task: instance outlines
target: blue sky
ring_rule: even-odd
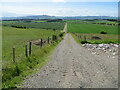
[[[96,3],[95,0],[91,2],[89,2],[86,0],[86,2],[81,1],[79,0],[79,3],[78,0],[69,0],[69,3],[68,0],[54,0],[48,1],[50,0],[43,0],[47,2],[40,2],[40,0],[39,1],[39,2],[36,0],[29,0],[29,2],[26,2],[26,0],[22,1],[20,0],[16,1],[12,0],[6,1],[8,0],[5,0],[1,2],[2,6],[2,12],[13,13],[14,13],[17,15],[15,16],[20,15],[43,15],[60,16],[99,16],[97,15],[104,16],[117,16],[118,14],[118,4],[117,0],[114,0],[114,3],[112,0],[108,0],[111,2],[104,2],[96,0]]]

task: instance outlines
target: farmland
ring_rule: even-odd
[[[2,50],[3,70],[3,82],[2,84],[4,88],[8,88],[15,87],[18,82],[15,81],[21,81],[21,79],[30,73],[35,67],[39,65],[39,67],[43,66],[45,64],[46,60],[47,59],[45,59],[52,49],[58,44],[59,40],[57,42],[53,42],[47,45],[45,45],[42,49],[39,44],[37,47],[35,44],[32,44],[32,55],[27,58],[26,59],[25,52],[25,48],[26,44],[28,45],[30,41],[35,41],[42,38],[43,40],[47,40],[48,36],[49,37],[51,41],[52,37],[52,35],[54,35],[59,36],[61,32],[62,29],[63,31],[64,23],[60,24],[56,23],[44,23],[44,25],[39,23],[30,24],[21,22],[22,23],[18,23],[18,21],[5,21],[4,20],[2,29],[3,33],[2,32],[3,38],[2,43],[3,45]],[[13,52],[12,50],[14,46],[15,48],[15,63],[13,60]],[[11,25],[16,26],[20,25],[19,26],[21,27],[11,27]],[[18,69],[16,69],[16,64],[17,66]],[[22,28],[24,27],[29,27],[27,28]],[[61,27],[58,26],[61,25]],[[19,73],[19,74],[17,73],[18,71]],[[44,27],[46,28],[41,28]],[[49,26],[49,30],[48,28]]]
[[[25,77],[34,70],[37,66],[42,67],[47,61],[46,57],[48,56],[52,49],[56,47],[59,42],[63,38],[59,37],[60,35],[61,34],[65,24],[66,21],[68,26],[68,30],[67,32],[72,34],[72,35],[79,43],[85,41],[84,43],[90,43],[94,44],[103,43],[119,43],[118,40],[118,27],[115,25],[106,25],[114,23],[112,24],[117,24],[117,22],[100,21],[98,20],[94,21],[76,20],[67,20],[63,22],[48,22],[39,20],[23,21],[3,21],[3,39],[2,43],[3,45],[2,49],[3,71],[3,83],[2,83],[4,88],[9,88],[16,87],[17,84]],[[37,41],[37,40],[42,38],[42,39],[47,41],[48,36],[52,41],[52,35],[54,35],[58,36],[60,39],[56,41],[50,43],[41,48],[40,45],[38,45],[32,44],[32,55],[28,57],[24,56],[26,55],[26,47],[25,49],[26,44],[28,45],[30,41]],[[14,46],[15,48],[15,63],[13,60],[13,52],[12,50]],[[93,39],[93,37],[96,37],[100,39]],[[105,25],[99,23],[103,23],[108,23]],[[98,23],[100,24],[96,24],[94,23]],[[103,33],[105,34],[101,34],[101,32]],[[17,69],[16,67],[17,65]]]
[[[68,32],[82,33],[98,33],[98,34],[102,31],[104,31],[108,33],[109,34],[118,34],[118,27],[116,26],[108,26],[95,24],[87,23],[87,25],[84,21],[83,23],[81,22],[82,23],[78,22],[75,23],[74,21],[73,23],[69,23],[68,28]]]
[[[3,27],[3,58],[6,62],[7,61],[12,58],[9,57],[11,56],[10,53],[13,46],[17,47],[15,48],[19,47],[18,48],[20,47],[20,51],[23,51],[24,49],[21,50],[22,47],[29,41],[30,41],[42,38],[45,39],[48,37],[50,37],[54,34],[58,34],[61,32],[59,31],[55,31],[55,32],[52,30],[44,30],[44,33],[42,29],[33,29],[35,28],[29,29],[20,29],[9,27]]]
[[[20,27],[23,26],[21,27],[32,28],[42,29],[53,30],[62,30],[64,28],[64,24],[66,23],[62,22],[52,22],[38,21],[3,21],[3,26],[16,26]]]
[[[104,21],[103,19],[103,21],[99,21],[99,20],[94,21],[90,20],[92,21],[88,21],[82,20],[84,21],[80,20],[82,21],[78,20],[71,20],[66,22],[70,23],[68,25],[68,32],[73,33],[79,42],[83,41],[84,39],[84,35],[86,38],[88,42],[89,40],[89,43],[97,44],[98,43],[119,43],[118,38],[118,32],[119,34],[118,30],[118,26],[116,25],[108,25],[109,22],[109,24],[113,23],[116,23],[117,25],[117,22]],[[101,39],[97,40],[99,39],[92,39],[92,37],[93,37],[96,36],[96,37]],[[102,22],[106,23],[105,25],[101,24],[100,23]],[[100,24],[93,24],[95,23],[99,23]]]

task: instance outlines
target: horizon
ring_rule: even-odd
[[[45,16],[58,17],[118,17],[116,16],[101,16],[97,15],[99,16],[95,15],[97,16],[94,15],[92,16],[93,15],[89,16],[85,15],[87,16],[58,16],[48,15],[44,15],[40,14],[42,15],[29,15],[17,16],[12,16],[13,17],[24,17],[37,16]],[[12,17],[11,16],[9,17],[8,15],[8,18]],[[3,16],[2,18],[4,18]]]

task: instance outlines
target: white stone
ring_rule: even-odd
[[[101,48],[104,50],[105,50],[105,48]]]
[[[99,44],[99,48],[100,47],[104,46],[104,44]]]
[[[112,50],[109,50],[109,52],[112,52]]]
[[[118,47],[118,45],[116,44],[113,45],[116,47]]]
[[[113,55],[116,55],[116,53],[113,53]]]

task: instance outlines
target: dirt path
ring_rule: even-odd
[[[91,54],[91,52],[81,46],[82,45],[77,44],[70,34],[66,34],[63,41],[60,43],[56,49],[51,57],[52,60],[46,65],[41,69],[39,73],[28,77],[24,82],[23,85],[23,87],[31,88],[117,88],[118,78],[118,59],[116,56],[114,59],[110,57],[107,56],[107,54],[97,55],[95,55]]]
[[[67,32],[67,23],[66,23],[63,30],[66,34]]]

